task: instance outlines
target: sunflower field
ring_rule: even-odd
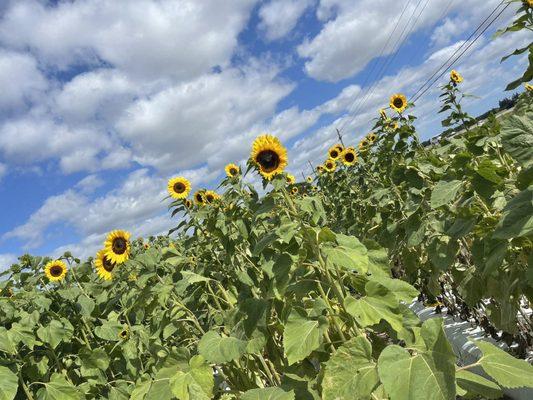
[[[530,67],[519,81],[527,84],[513,111],[500,119],[491,116],[482,126],[471,126],[472,119],[462,108],[461,72],[452,71],[440,97],[443,127],[457,127],[455,135],[444,137],[437,144],[422,145],[418,138],[411,104],[403,94],[393,94],[387,109],[380,110],[371,133],[356,144],[344,143],[342,138],[328,150],[311,175],[300,181],[285,171],[290,164],[285,147],[276,136],[260,135],[253,143],[247,165],[227,164],[224,178],[216,191],[193,188],[185,177],[175,177],[167,182],[171,215],[178,218],[177,226],[164,236],[134,239],[124,230],[111,231],[95,257],[81,261],[68,252],[58,259],[26,255],[0,275],[0,400],[27,399],[67,400],[82,399],[277,400],[348,399],[401,400],[503,399],[505,389],[533,387],[533,367],[530,359],[533,346],[533,251],[533,87],[527,83],[532,77],[533,45],[514,53],[529,51]],[[481,356],[474,363],[464,364],[445,335],[442,318],[432,318],[422,322],[409,306],[416,300],[438,313],[445,312],[481,328],[503,347],[484,340],[472,341]],[[532,4],[525,1],[513,26],[501,33],[532,28]],[[262,191],[242,179],[248,174],[261,174]]]

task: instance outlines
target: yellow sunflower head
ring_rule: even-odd
[[[312,183],[313,182],[313,178],[310,176],[308,176],[307,175],[306,180],[308,183]]]
[[[385,109],[380,109],[379,111],[381,118],[385,120],[387,119],[387,115],[385,111]]]
[[[292,187],[291,192],[293,195],[297,194],[298,192],[298,188],[299,187],[296,186]]]
[[[291,185],[295,183],[295,179],[294,175],[290,174],[287,174],[286,176],[286,180],[287,184]]]
[[[220,200],[220,195],[218,195],[215,191],[209,190],[204,193],[205,202],[211,204],[219,200]]]
[[[121,264],[128,260],[130,253],[131,248],[130,241],[130,233],[122,230],[114,230],[108,234],[105,243],[104,247],[105,253],[106,258],[112,263]]]
[[[105,249],[98,251],[98,252],[94,261],[95,268],[99,277],[105,280],[111,280],[113,271],[117,265],[107,259]]]
[[[341,155],[341,158],[344,165],[349,166],[354,165],[357,161],[357,155],[354,148],[353,147],[349,147],[345,149]]]
[[[331,159],[335,160],[339,157],[343,150],[343,146],[339,144],[337,144],[333,146],[328,150],[328,157]]]
[[[333,159],[328,159],[324,164],[324,169],[328,172],[334,172],[336,168],[336,161]]]
[[[261,135],[255,139],[253,144],[250,158],[257,166],[261,175],[266,179],[269,180],[274,176],[280,173],[284,170],[288,163],[287,151],[278,138],[270,135]]]
[[[240,167],[233,163],[230,163],[225,166],[225,171],[227,176],[231,178],[233,178],[239,175],[240,171]]]
[[[194,199],[194,203],[197,205],[204,205],[206,201],[204,191],[203,191],[200,190],[195,192],[193,197]]]
[[[457,84],[462,82],[463,80],[463,78],[460,73],[455,70],[452,70],[450,73],[450,80]]]
[[[360,151],[366,151],[368,149],[369,143],[368,139],[367,138],[363,138],[360,142],[358,146]]]
[[[530,6],[528,7],[532,7],[533,9],[533,0],[526,0],[526,3]]]
[[[52,282],[57,282],[62,281],[65,277],[67,273],[67,265],[63,261],[59,260],[49,261],[45,266],[44,271],[47,278]]]
[[[377,135],[373,132],[372,132],[367,135],[367,138],[370,144],[373,144],[377,138]]]
[[[316,168],[317,173],[320,174],[324,171],[324,166],[322,165],[318,165]]]
[[[525,83],[525,87],[526,91],[531,92],[533,91],[533,85],[528,83]],[[533,3],[533,0],[529,0],[532,1]]]
[[[170,196],[175,199],[183,199],[187,197],[191,189],[190,182],[186,178],[182,177],[176,177],[169,180],[167,185],[167,189]]]
[[[406,109],[407,105],[407,101],[406,97],[402,94],[395,94],[391,96],[390,101],[390,106],[391,108],[399,113],[403,112]]]

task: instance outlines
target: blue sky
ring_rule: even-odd
[[[0,270],[24,253],[56,256],[68,249],[81,258],[95,253],[109,229],[129,229],[135,237],[165,232],[177,223],[169,218],[164,201],[167,178],[177,175],[187,176],[196,188],[216,186],[228,161],[244,164],[253,138],[265,131],[279,136],[289,149],[291,173],[308,172],[307,161],[322,162],[326,149],[335,142],[335,127],[341,127],[346,141],[354,143],[367,132],[379,108],[387,105],[389,95],[400,91],[409,96],[438,68],[500,1],[496,0],[265,0],[204,1],[188,0],[82,0],[78,1],[0,0]],[[474,116],[498,104],[506,84],[522,73],[526,63],[519,57],[500,65],[499,59],[527,41],[524,33],[491,40],[492,28],[471,49],[454,67],[465,76],[464,89],[478,96],[465,105]],[[423,140],[439,132],[438,89],[433,88],[417,103],[418,127]],[[514,4],[500,18],[494,27],[503,27],[517,10]],[[377,74],[388,58],[392,61],[382,75]],[[399,24],[391,42],[385,46],[397,20]],[[395,52],[394,42],[403,45]]]

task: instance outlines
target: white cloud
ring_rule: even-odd
[[[100,66],[102,61],[117,67],[133,76],[152,78],[170,76],[179,79],[190,79],[208,71],[215,65],[227,66],[237,44],[237,36],[246,24],[255,0],[234,0],[230,1],[208,0],[177,0],[155,1],[145,0],[123,1],[89,0],[74,2],[61,2],[56,6],[45,5],[41,0],[21,0],[12,3],[5,13],[0,23],[0,39],[5,45],[20,49],[28,48],[47,64],[63,68],[82,63]]]
[[[6,175],[7,171],[7,166],[5,164],[1,163],[0,164],[0,182],[5,175]]]
[[[104,184],[104,181],[98,176],[93,174],[87,176],[78,182],[75,186],[75,188],[79,189],[82,193],[91,193],[96,189]]]
[[[259,16],[261,20],[258,28],[264,32],[266,39],[270,41],[280,39],[284,37],[294,29],[298,21],[305,11],[314,4],[315,0],[271,0],[269,3],[263,4],[259,11]]]
[[[453,38],[457,37],[470,27],[469,20],[464,19],[462,16],[459,16],[455,18],[446,18],[442,24],[436,27],[431,36],[430,40],[433,45],[439,47],[447,45],[451,42]]]
[[[325,22],[321,30],[315,37],[304,40],[298,48],[298,54],[303,58],[308,59],[305,64],[305,70],[308,75],[316,79],[334,82],[353,76],[364,69],[368,62],[378,56],[386,44],[399,16],[406,4],[391,0],[361,0],[356,2],[348,0],[321,0],[317,13],[318,18]],[[488,14],[487,10],[494,8],[501,1],[497,0],[466,0],[462,2],[454,2],[451,11],[461,10],[462,17],[477,24]],[[396,31],[384,52],[385,56],[391,53],[397,40],[402,37],[402,32],[409,33],[417,16],[423,8],[418,1],[417,5],[409,3]],[[413,33],[434,24],[448,8],[448,2],[430,2],[420,15]],[[514,10],[510,9],[506,15],[510,15]]]
[[[7,270],[11,265],[17,263],[17,258],[14,254],[8,253],[3,253],[5,254],[0,254],[0,272]]]
[[[36,60],[31,55],[12,51],[8,51],[0,48],[0,111],[5,110],[10,111],[26,107],[26,103],[34,100],[46,90],[48,85],[47,81],[38,69]]]

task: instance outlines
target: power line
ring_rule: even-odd
[[[423,90],[423,95],[435,82],[431,83],[432,79],[444,68],[443,73],[437,77],[436,81],[446,72],[448,68],[456,62],[473,44],[494,22],[505,10],[510,4],[509,2],[505,8],[501,10],[499,14],[492,20],[472,42],[469,42],[489,19],[490,19],[505,2],[507,0],[502,0],[494,9],[478,26],[472,33],[454,52],[427,80],[411,97],[409,100],[410,102],[414,102],[422,96],[418,94]],[[456,55],[468,42],[469,44],[465,50],[454,60],[447,66],[447,65]],[[425,89],[423,88],[429,84],[429,87]]]

